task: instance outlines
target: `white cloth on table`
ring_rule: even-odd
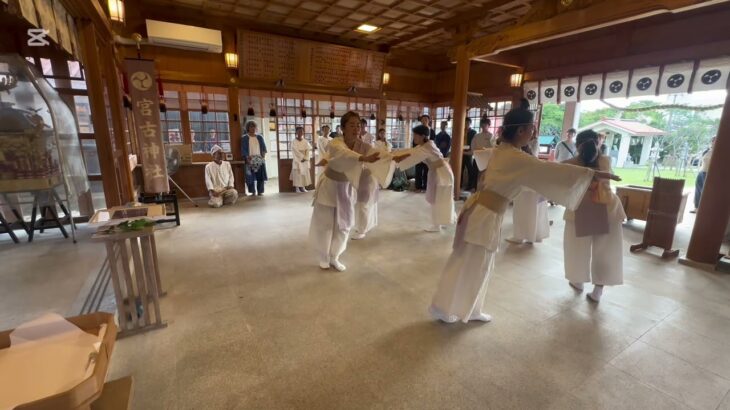
[[[434,142],[429,140],[425,143],[410,149],[397,151],[396,155],[409,154],[411,155],[396,165],[402,169],[407,169],[412,167],[421,162],[425,162],[429,169],[427,179],[426,201],[431,205],[432,214],[431,217],[433,225],[448,225],[454,223],[456,219],[454,207],[453,192],[454,176],[450,166],[444,159],[442,153],[436,146]]]
[[[205,170],[205,178],[206,186],[208,191],[221,192],[234,186],[234,175],[230,163],[227,161],[223,161],[219,164],[213,161],[206,165]]]
[[[291,148],[293,157],[292,162],[292,168],[290,176],[294,187],[305,187],[311,185],[310,162],[312,150],[310,143],[304,139],[300,140],[294,139],[291,144]]]
[[[564,214],[565,223],[564,240],[564,262],[566,279],[574,283],[590,282],[600,285],[619,285],[623,283],[623,256],[624,252],[622,223],[626,218],[622,203],[616,194],[611,191],[609,182],[605,180],[599,182],[599,187],[603,192],[603,196],[608,198],[607,208],[609,225],[609,234],[581,237],[576,237],[575,212],[567,209]],[[598,163],[598,169],[602,171],[611,172],[610,157],[600,156]],[[571,163],[579,163],[576,157]]]
[[[474,314],[480,313],[490,274],[493,269],[493,255],[498,250],[503,214],[468,200],[462,209],[457,225],[452,254],[444,270],[430,310],[436,318],[448,317],[466,322]],[[580,203],[594,176],[594,170],[569,165],[545,162],[527,154],[509,144],[502,144],[492,149],[475,151],[474,156],[480,170],[488,169],[481,179],[477,194],[481,191],[490,191],[501,196],[506,200],[513,200],[525,186],[571,209],[575,209]]]

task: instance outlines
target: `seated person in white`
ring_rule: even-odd
[[[307,193],[306,186],[311,185],[310,166],[310,161],[312,152],[312,148],[309,142],[304,139],[304,129],[301,127],[296,127],[296,137],[291,144],[291,148],[293,157],[292,162],[292,168],[290,177],[296,192]]]
[[[400,169],[407,169],[423,162],[428,166],[426,200],[431,206],[431,226],[425,231],[434,232],[440,232],[443,226],[453,224],[456,219],[454,208],[453,192],[454,176],[450,166],[432,140],[429,139],[429,128],[423,125],[418,125],[412,130],[415,147],[410,149],[396,152],[394,157]],[[408,154],[408,158],[400,159],[404,154]]]
[[[225,204],[235,204],[238,198],[238,193],[234,186],[234,177],[230,163],[223,160],[223,151],[220,146],[214,145],[211,150],[211,154],[213,157],[213,161],[207,164],[205,168],[205,180],[209,195],[208,205],[215,208],[220,207]]]

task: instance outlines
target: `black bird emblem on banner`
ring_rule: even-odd
[[[647,77],[642,77],[644,78],[639,79],[636,84],[637,89],[641,91],[645,91],[647,90],[651,87],[653,82],[651,78]]]
[[[671,88],[677,88],[681,86],[684,82],[686,77],[682,74],[675,74],[670,76],[667,80],[667,86]]]
[[[706,85],[711,85],[719,81],[722,76],[721,70],[713,69],[704,73],[701,77],[701,82]]]

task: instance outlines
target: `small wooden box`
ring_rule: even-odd
[[[91,314],[72,317],[66,319],[86,332],[97,336],[102,325],[106,324],[106,332],[101,344],[92,375],[73,388],[65,392],[41,399],[15,407],[15,410],[54,410],[77,409],[88,409],[91,403],[100,397],[105,381],[109,364],[117,334],[117,328],[112,314],[98,312]],[[0,332],[0,350],[10,347],[10,334],[13,329]]]

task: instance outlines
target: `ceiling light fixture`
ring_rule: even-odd
[[[107,4],[108,6],[110,17],[111,20],[116,22],[123,23],[125,22],[125,6],[123,0],[108,0]]]
[[[358,27],[357,27],[356,31],[369,34],[377,31],[380,30],[380,27],[375,26],[368,24],[362,24]]]

